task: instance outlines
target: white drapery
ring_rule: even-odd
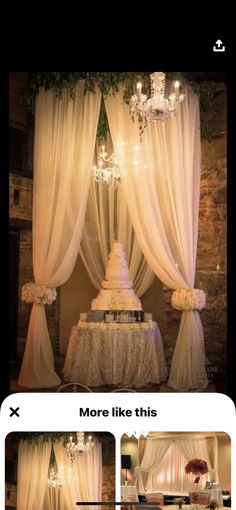
[[[146,486],[146,490],[149,492],[157,490],[166,492],[168,491],[172,492],[189,493],[195,489],[194,482],[196,475],[185,473],[185,467],[187,463],[191,459],[185,456],[177,441],[173,441],[160,464],[158,468],[149,474]],[[205,484],[208,479],[208,473],[201,476],[198,486],[200,490],[205,488]],[[201,455],[190,457],[193,458],[200,458],[207,460],[203,453]]]
[[[179,113],[164,122],[148,124],[144,131],[142,143],[140,143],[138,123],[132,121],[128,107],[123,101],[122,90],[114,96],[107,96],[105,103],[114,147],[119,145],[119,162],[122,173],[122,184],[131,221],[141,249],[150,267],[165,285],[173,289],[194,287],[195,267],[198,227],[198,217],[200,182],[200,162],[201,156],[199,106],[198,98],[190,89],[186,89],[186,96]],[[200,390],[207,386],[208,382],[205,367],[205,352],[203,331],[198,311],[183,311],[168,384],[172,387],[181,391],[196,389]],[[126,142],[122,146],[119,142]]]
[[[148,265],[142,253],[137,241],[130,219],[122,186],[108,188],[101,183],[97,183],[91,179],[83,232],[80,249],[80,254],[87,271],[90,279],[95,288],[100,290],[102,281],[104,278],[109,255],[114,239],[120,240],[123,244],[129,268],[129,273],[136,293],[139,297],[143,295],[151,284],[154,278],[154,274]],[[109,136],[108,139],[108,153],[111,154],[114,150]],[[98,165],[98,146],[97,148],[95,161]]]
[[[145,489],[143,481],[142,473],[148,473],[157,469],[160,463],[164,457],[167,451],[171,444],[172,439],[168,439],[156,440],[146,440],[144,453],[142,461],[140,466],[136,466],[135,470],[136,482],[137,488],[143,493]]]
[[[44,509],[42,510],[67,510],[66,504],[60,488],[52,487],[48,487],[46,491],[44,502]]]
[[[101,98],[100,92],[84,95],[84,82],[79,82],[75,89],[75,94],[72,100],[68,91],[64,90],[62,98],[58,98],[52,91],[41,91],[36,101],[35,130],[33,209],[33,265],[35,282],[50,287],[58,287],[67,281],[71,274],[78,254],[86,208],[95,143],[96,132]],[[31,314],[25,351],[19,379],[19,384],[26,387],[35,388],[56,386],[61,382],[54,370],[53,354],[48,331],[44,307],[34,303]]]
[[[72,464],[68,456],[65,448],[61,442],[54,444],[54,449],[58,470],[62,475],[63,481],[61,489],[62,496],[65,502],[65,510],[74,510],[76,501],[86,501],[90,502],[95,501],[101,501],[102,493],[102,454],[101,445],[97,440],[95,443],[91,451],[82,456],[76,457]],[[87,510],[90,508],[85,505],[82,509]],[[93,509],[98,510],[96,506]]]
[[[26,440],[21,440],[19,444],[18,453],[17,489],[17,510],[44,510],[44,501],[48,480],[48,471],[51,448],[51,441],[45,441],[40,437],[37,441],[33,441],[30,443]]]
[[[193,488],[194,475],[186,475],[184,468],[188,461],[194,458],[199,458],[205,460],[210,471],[211,467],[207,446],[207,442],[205,438],[194,437],[188,438],[171,437],[169,438],[152,439],[146,440],[143,458],[141,464],[134,469],[137,477],[136,484],[141,491],[148,490],[149,492],[157,490],[183,491],[187,492]],[[209,475],[201,476],[201,484],[203,488]],[[148,477],[144,488],[142,473],[148,473]]]
[[[218,462],[218,439],[216,435],[214,437],[214,450],[213,465],[215,473],[216,480],[215,480],[217,483],[219,474],[218,471],[218,467],[219,469]]]

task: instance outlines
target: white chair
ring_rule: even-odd
[[[159,503],[159,505],[163,506],[164,504],[164,494],[162,493],[155,493],[155,496],[148,497],[150,496],[146,495],[147,502],[154,502]]]
[[[122,387],[124,388],[119,388],[111,391],[114,393],[115,392],[131,392],[136,393],[138,392],[132,389],[127,387]]]
[[[209,504],[210,500],[210,495],[209,493],[205,493],[202,491],[197,491],[193,492],[190,492],[189,494],[190,500],[190,504],[207,505]]]
[[[80,392],[88,392],[93,393],[93,391],[87,386],[81,383],[71,382],[61,385],[56,391],[57,392],[71,392],[75,393]]]

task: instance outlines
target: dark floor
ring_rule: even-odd
[[[58,387],[53,388],[31,389],[22,387],[18,385],[18,377],[20,369],[21,361],[10,364],[10,393],[23,392],[57,392]],[[162,392],[176,392],[165,383],[159,384],[150,384],[146,386],[142,387],[129,387],[137,392],[153,393]],[[212,392],[227,393],[226,383],[225,378],[218,378],[219,379],[215,379],[209,382],[208,386],[202,392]],[[66,383],[63,380],[62,369],[64,362],[64,357],[62,356],[55,359],[55,370],[61,379],[61,384]],[[89,387],[94,392],[111,392],[115,390],[120,388],[122,386],[108,385],[103,386],[95,387]],[[73,388],[70,389],[73,391]]]

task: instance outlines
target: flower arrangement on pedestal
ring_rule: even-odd
[[[187,474],[191,473],[198,476],[195,477],[194,484],[196,484],[197,488],[200,480],[200,475],[206,474],[208,471],[208,466],[206,461],[196,458],[191,460],[190,460],[185,467],[185,471]]]

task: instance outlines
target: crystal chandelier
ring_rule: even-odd
[[[121,178],[116,151],[114,151],[109,157],[105,149],[105,146],[103,145],[99,154],[99,158],[98,167],[94,164],[93,171],[93,175],[96,182],[105,184],[108,187],[112,187],[116,188],[120,182]],[[107,166],[103,164],[107,162]]]
[[[61,478],[58,472],[56,472],[55,467],[51,467],[49,473],[48,482],[48,486],[52,488],[60,488],[62,487],[62,483]]]
[[[130,438],[133,436],[137,439],[139,439],[143,437],[143,438],[147,437],[147,436],[149,432],[145,432],[141,431],[143,432],[128,432],[124,433]]]
[[[130,104],[131,112],[137,114],[144,121],[158,122],[167,118],[178,110],[182,101],[184,100],[184,94],[180,93],[180,82],[176,81],[174,85],[174,91],[170,94],[168,100],[165,96],[165,73],[161,72],[155,72],[150,75],[151,81],[151,97],[149,98],[141,92],[142,88],[141,82],[137,83],[137,93],[131,97]]]
[[[76,433],[77,437],[77,443],[73,442],[73,436],[71,435],[69,439],[69,441],[66,446],[67,455],[70,456],[72,463],[74,459],[75,458],[82,455],[83,455],[87,453],[91,450],[94,445],[91,434],[90,436],[89,434],[88,439],[89,440],[85,441],[85,436],[84,432],[78,432]]]

